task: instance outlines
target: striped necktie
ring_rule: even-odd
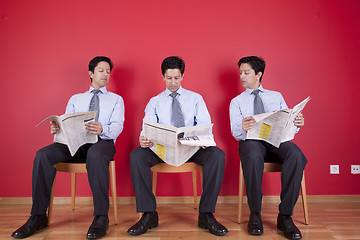
[[[254,94],[255,95],[254,102],[254,115],[260,114],[265,112],[263,103],[261,97],[259,95],[259,89],[255,90],[250,94]]]
[[[180,104],[177,98],[176,98],[178,94],[177,92],[173,92],[169,95],[173,98],[172,105],[171,121],[175,127],[183,127],[185,126],[184,122],[184,118],[182,113]]]
[[[99,98],[98,93],[102,92],[98,89],[95,89],[91,92],[93,92],[93,95],[91,99],[89,107],[89,111],[97,111],[96,118],[95,116],[95,121],[98,121],[100,109],[99,108]]]

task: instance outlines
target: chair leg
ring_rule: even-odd
[[[301,191],[303,207],[305,222],[306,226],[307,225],[309,224],[308,213],[307,196],[306,192],[305,179],[305,175],[303,172],[303,176],[301,184]]]
[[[244,181],[242,167],[241,163],[240,163],[239,180],[239,188],[238,205],[238,221],[239,225],[241,223],[242,209],[243,199],[244,185]]]
[[[114,212],[114,220],[116,226],[118,224],[117,217],[117,200],[116,183],[116,178],[115,163],[116,162],[112,161],[110,163],[110,169],[109,167],[110,173],[111,188],[113,204]]]
[[[194,209],[197,209],[197,173],[196,171],[192,171],[193,188],[194,194]]]
[[[48,225],[50,225],[52,215],[53,203],[54,193],[56,178],[56,176],[55,176],[51,190],[50,201],[48,209]]]
[[[75,208],[75,199],[76,183],[76,173],[71,173],[71,202],[72,210],[76,209]]]
[[[152,191],[155,197],[156,197],[156,193],[157,181],[157,172],[155,171],[153,171],[152,187]]]

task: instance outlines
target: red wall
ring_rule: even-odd
[[[0,81],[4,86],[1,92],[1,141],[0,197],[31,197],[31,181],[32,163],[36,150],[52,142],[52,137],[46,124],[35,129],[36,124],[49,115],[64,113],[66,103],[72,94],[86,91],[90,83],[87,71],[87,63],[95,55],[105,55],[111,57],[115,64],[109,89],[124,97],[126,112],[125,127],[116,144],[117,183],[119,196],[133,196],[129,164],[129,152],[138,146],[138,139],[145,107],[149,99],[165,89],[160,70],[161,61],[169,55],[181,55],[187,63],[183,87],[199,92],[204,97],[213,120],[215,138],[218,144],[226,153],[226,169],[221,195],[238,195],[238,182],[239,160],[236,141],[231,137],[228,111],[229,101],[243,90],[239,83],[237,62],[240,57],[248,55],[261,55],[268,61],[263,81],[263,87],[282,92],[289,106],[293,106],[309,95],[313,98],[305,109],[306,126],[298,133],[294,141],[299,145],[308,158],[306,177],[308,194],[360,194],[360,175],[350,175],[350,164],[360,164],[356,138],[360,136],[358,107],[353,106],[359,102],[356,93],[360,87],[359,48],[360,4],[358,0],[338,1],[265,1],[195,1],[191,0],[177,1],[162,0],[148,1],[45,1],[1,0],[0,6]],[[190,174],[172,175],[161,174],[159,178],[159,195],[191,195]],[[280,192],[279,174],[264,174],[264,193],[274,195]],[[69,177],[62,173],[58,177],[56,192],[57,196],[69,196]],[[82,175],[78,195],[87,196],[91,195],[86,177]],[[329,164],[340,164],[340,175],[329,175]]]

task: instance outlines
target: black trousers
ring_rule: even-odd
[[[115,154],[115,148],[113,140],[100,140],[94,144],[86,144],[80,147],[74,156],[72,158],[67,146],[60,143],[54,143],[37,151],[33,166],[32,183],[32,197],[33,201],[31,213],[33,215],[41,215],[46,213],[50,201],[51,189],[56,172],[54,165],[60,162],[79,162],[79,158],[86,161],[86,165],[89,183],[93,196],[94,212],[94,216],[99,215],[108,215],[109,203],[109,163],[113,158]]]
[[[217,200],[221,187],[224,173],[225,163],[225,153],[217,147],[209,147],[205,149],[200,148],[187,162],[194,162],[203,166],[203,191],[200,202],[199,211],[201,213],[211,212],[211,213],[215,212],[215,208]],[[137,212],[151,212],[156,211],[156,199],[152,192],[151,167],[163,162],[159,157],[148,148],[138,147],[131,152],[130,157],[130,162],[132,182],[136,197],[136,202]]]
[[[262,187],[261,189],[263,175],[264,163],[265,161],[282,163],[281,184],[282,189],[280,196],[281,202],[279,206],[279,213],[287,215],[293,215],[293,210],[298,198],[302,179],[303,171],[307,163],[307,159],[297,145],[291,142],[285,142],[280,144],[279,149],[263,141],[253,140],[246,140],[244,141],[239,141],[239,154],[242,165],[249,207],[251,212],[261,212],[262,194]]]

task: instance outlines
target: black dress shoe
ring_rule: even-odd
[[[198,226],[205,229],[209,229],[209,232],[215,235],[220,236],[224,235],[228,233],[228,229],[222,225],[222,224],[217,221],[212,213],[200,213],[198,219]]]
[[[127,232],[132,235],[139,235],[143,234],[148,230],[146,229],[151,229],[157,227],[158,227],[158,220],[159,220],[157,212],[145,212],[142,216],[140,220],[130,228],[129,228]]]
[[[277,227],[279,230],[284,231],[284,234],[286,238],[293,240],[297,239],[301,239],[302,237],[300,230],[296,227],[291,217],[292,216],[279,214],[277,220]]]
[[[40,230],[46,228],[48,224],[48,220],[46,214],[44,215],[31,215],[27,222],[24,225],[19,228],[14,232],[13,232],[11,236],[18,239],[25,238],[26,238],[32,235],[33,234],[38,230]]]
[[[249,218],[248,227],[247,225],[247,230],[250,235],[262,235],[263,233],[263,226],[260,213],[251,213]]]
[[[109,227],[109,220],[108,216],[104,216],[100,215],[99,216],[95,216],[93,221],[90,227],[89,228],[87,235],[87,239],[95,239],[100,238],[106,235],[106,233]]]

